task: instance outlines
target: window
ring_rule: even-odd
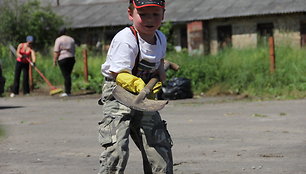
[[[187,48],[188,47],[187,44],[187,27],[185,24],[184,27],[183,25],[181,29],[180,27],[180,35],[181,33],[180,41],[182,48]]]
[[[306,48],[306,20],[305,22],[301,22],[300,30],[301,36],[301,47],[302,47]]]
[[[260,44],[264,44],[264,45],[268,43],[268,38],[271,36],[273,36],[273,30],[274,28],[273,23],[261,23],[257,25],[258,41],[259,46]]]
[[[219,49],[222,49],[227,47],[231,47],[232,43],[232,27],[231,25],[227,25],[225,26],[218,26],[217,29],[218,45]]]

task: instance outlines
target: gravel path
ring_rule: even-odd
[[[202,98],[196,99],[171,101],[161,112],[163,119],[167,120],[169,130],[174,142],[173,153],[175,174],[277,174],[306,174],[306,168],[306,113],[306,99],[285,101],[265,101],[253,102],[219,98]],[[101,108],[97,103],[98,95],[90,95],[88,96],[74,96],[63,99],[58,97],[44,96],[34,96],[10,98],[0,98],[0,125],[6,132],[6,136],[0,139],[0,174],[88,174],[97,173],[98,167],[98,157],[101,150],[97,141],[97,123],[100,119]],[[131,153],[125,174],[143,174],[140,154],[131,140],[130,149]]]

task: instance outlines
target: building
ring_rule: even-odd
[[[166,12],[165,21],[170,21],[173,25],[173,43],[177,49],[183,48],[187,48],[190,53],[198,53],[203,54],[216,53],[221,49],[225,47],[241,48],[250,47],[255,47],[269,36],[274,36],[276,44],[284,43],[296,47],[306,47],[306,0],[192,0],[188,1],[184,0],[168,0],[166,3]],[[43,4],[51,4],[55,12],[60,15],[65,17],[65,19],[71,26],[82,43],[87,43],[93,45],[99,41],[103,42],[107,46],[115,33],[124,27],[131,24],[127,17],[127,12],[128,0],[41,0]]]

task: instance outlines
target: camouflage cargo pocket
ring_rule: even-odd
[[[99,123],[99,144],[100,142],[101,146],[106,147],[114,143],[115,143],[113,139],[112,138],[112,125],[111,127],[113,119],[112,117],[106,117],[100,122]]]
[[[114,82],[105,82],[103,85],[102,90],[102,94],[99,100],[98,99],[98,104],[100,105],[104,105],[107,101],[111,100],[115,100],[114,99],[112,95],[112,91],[113,89],[116,85],[116,83]]]

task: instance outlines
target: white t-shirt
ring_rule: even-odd
[[[112,78],[111,72],[118,73],[123,72],[121,71],[126,71],[131,73],[134,66],[137,55],[139,50],[137,42],[135,37],[129,27],[127,27],[122,30],[116,34],[112,41],[109,49],[107,55],[105,63],[101,67],[101,72],[105,77]],[[160,60],[164,58],[166,53],[166,46],[167,44],[165,35],[160,31],[157,30],[155,36],[156,34],[156,41],[155,45],[150,44],[145,41],[138,35],[139,40],[140,52],[139,62],[140,62],[138,66],[147,71],[152,72],[159,68]]]

